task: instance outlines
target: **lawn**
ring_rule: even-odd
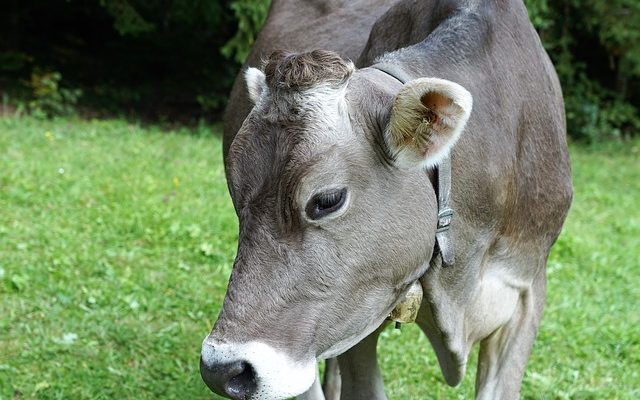
[[[91,121],[72,119],[41,121],[30,118],[3,117],[0,122],[0,399],[212,399],[199,377],[198,360],[201,341],[212,326],[223,298],[236,247],[237,225],[225,183],[217,125],[171,131],[117,120]],[[523,384],[523,399],[638,399],[640,393],[640,141],[596,147],[572,146],[575,200],[564,231],[550,258],[547,308]],[[389,399],[472,399],[475,364],[459,388],[446,387],[429,344],[414,326],[404,326],[402,331],[386,330],[380,344],[380,356]]]

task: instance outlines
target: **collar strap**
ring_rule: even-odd
[[[451,158],[448,154],[437,167],[438,183],[437,193],[438,199],[438,220],[436,232],[436,240],[442,259],[442,264],[444,267],[453,265],[455,261],[454,252],[454,248],[450,230],[450,225],[454,216],[454,212],[450,205],[451,189]]]
[[[394,64],[384,63],[379,63],[370,67],[381,71],[394,78],[403,84],[413,80],[413,78],[408,75],[400,66]]]
[[[437,175],[437,186],[436,190],[438,206],[438,219],[436,233],[436,238],[437,250],[441,256],[443,266],[451,266],[455,262],[453,242],[451,236],[450,225],[454,216],[454,212],[451,206],[451,158],[449,153],[435,168]],[[386,63],[379,63],[370,67],[387,74],[403,84],[405,84],[413,79],[398,65]]]

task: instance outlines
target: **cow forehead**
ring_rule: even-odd
[[[347,102],[345,97],[346,87],[338,87],[322,84],[305,90],[271,94],[254,108],[248,118],[249,122],[244,125],[239,134],[242,138],[234,152],[236,156],[243,155],[236,161],[251,163],[257,158],[266,158],[275,163],[295,168],[296,163],[304,164],[312,158],[332,147],[349,142],[352,133]]]
[[[285,128],[292,128],[298,134],[303,136],[304,141],[320,142],[330,140],[338,141],[340,137],[337,131],[344,129],[348,126],[349,119],[347,105],[345,97],[346,85],[336,86],[322,83],[307,89],[298,91],[280,91],[271,95],[271,99],[266,104],[262,114],[267,121]]]
[[[349,147],[349,151],[354,151],[352,141],[354,136],[351,128],[348,107],[345,94],[347,88],[321,84],[305,90],[268,94],[254,108],[235,139],[229,154],[229,178],[231,186],[235,187],[238,196],[247,197],[246,201],[267,195],[275,196],[278,191],[293,193],[301,178],[329,154],[334,154],[339,149]]]

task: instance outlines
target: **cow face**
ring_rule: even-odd
[[[464,126],[472,105],[468,91],[451,82],[434,79],[421,79],[402,85],[380,71],[367,69],[354,73],[354,67],[332,52],[318,51],[304,54],[274,53],[265,66],[265,73],[251,68],[247,74],[248,91],[255,105],[232,144],[228,159],[228,183],[240,225],[238,252],[222,310],[211,334],[203,342],[201,368],[204,380],[217,393],[237,399],[273,399],[290,397],[304,392],[314,381],[316,360],[340,355],[379,326],[409,286],[425,272],[433,251],[437,209],[434,191],[423,167],[436,163],[451,147]]]

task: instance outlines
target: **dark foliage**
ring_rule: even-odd
[[[640,131],[640,17],[640,3],[636,0],[525,0],[532,20],[538,30],[542,40],[554,63],[562,84],[565,98],[568,133],[572,138],[594,142],[634,135]]]
[[[13,0],[4,6],[0,18],[0,86],[10,97],[19,99],[33,96],[32,76],[55,72],[62,76],[61,87],[81,88],[84,94],[80,103],[93,109],[110,112],[135,111],[150,117],[186,118],[201,115],[206,111],[218,112],[222,106],[238,66],[222,55],[219,50],[236,32],[236,20],[228,2],[200,0],[105,0],[99,1],[47,0],[28,2]]]

